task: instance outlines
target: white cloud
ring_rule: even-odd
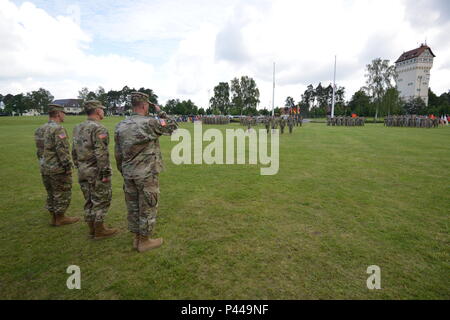
[[[0,89],[2,93],[28,91],[42,86],[50,90],[57,97],[73,97],[82,86],[120,89],[123,85],[152,87],[159,96],[161,104],[170,98],[191,99],[200,106],[207,106],[209,93],[218,82],[245,75],[253,77],[259,86],[261,94],[261,106],[270,106],[272,98],[272,62],[277,62],[277,75],[276,104],[281,106],[288,95],[298,100],[308,84],[329,83],[332,79],[334,55],[338,57],[337,84],[346,87],[347,99],[365,83],[364,66],[374,58],[381,57],[395,61],[404,50],[410,50],[426,38],[437,56],[431,75],[431,86],[435,92],[440,93],[450,88],[450,66],[449,15],[430,5],[447,6],[442,0],[412,2],[404,0],[390,1],[384,0],[278,1],[209,1],[203,0],[181,1],[154,1],[149,3],[139,0],[129,4],[104,2],[81,4],[81,26],[67,16],[52,16],[30,3],[17,6],[6,0],[0,0]],[[107,45],[101,55],[90,49],[100,40]],[[107,46],[108,42],[122,45],[129,52],[117,52],[114,45]],[[163,48],[166,41],[176,41],[171,49]],[[161,56],[160,62],[155,62],[155,56]]]
[[[57,98],[74,97],[82,86],[88,86],[93,89],[100,85],[106,88],[120,88],[126,83],[131,86],[147,86],[151,84],[154,71],[153,66],[128,58],[113,54],[98,56],[87,54],[85,50],[92,40],[71,18],[63,16],[52,17],[43,10],[35,7],[32,3],[24,3],[19,7],[7,1],[1,0],[0,5],[0,68],[0,90],[5,93],[15,93],[33,90],[42,86],[49,89]]]

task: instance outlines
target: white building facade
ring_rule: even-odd
[[[53,103],[63,105],[64,109],[67,114],[72,114],[76,115],[82,113],[83,111],[81,104],[82,104],[82,100],[80,99],[61,99],[53,101]]]
[[[397,88],[399,91],[402,98],[407,101],[420,97],[428,106],[428,93],[430,78],[430,71],[433,65],[433,61],[435,56],[432,51],[431,48],[426,45],[422,44],[419,48],[403,53],[397,61],[395,62],[397,75]]]

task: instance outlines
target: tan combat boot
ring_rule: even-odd
[[[138,249],[139,237],[139,235],[138,234],[134,234],[133,247],[133,249]]]
[[[89,238],[94,238],[95,234],[95,230],[94,223],[93,221],[89,221],[87,222],[89,229]]]
[[[51,220],[50,225],[52,226],[56,226],[55,218],[55,214],[54,213],[50,213],[51,217]]]
[[[77,217],[67,217],[63,215],[65,214],[56,214],[54,215],[55,219],[55,226],[61,226],[75,223],[79,221],[79,218]]]
[[[163,240],[162,238],[154,239],[149,239],[148,236],[141,236],[140,234],[137,248],[138,252],[145,252],[159,247],[163,244]]]
[[[113,229],[115,228],[110,229],[104,226],[103,222],[95,222],[94,227],[95,225],[95,229],[94,240],[104,239],[105,238],[110,237],[118,233],[118,229]]]

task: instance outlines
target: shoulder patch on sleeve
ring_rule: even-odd
[[[103,139],[107,138],[107,134],[103,133],[102,133],[97,136],[101,139]]]
[[[61,139],[65,139],[67,137],[65,133],[62,133],[57,136]]]
[[[159,119],[159,121],[161,125],[162,126],[166,126],[167,124],[165,120],[163,119]]]

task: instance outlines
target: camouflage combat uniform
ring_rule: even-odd
[[[123,174],[125,198],[128,211],[128,227],[131,232],[143,236],[151,236],[153,230],[155,225],[160,192],[159,187],[159,174],[163,169],[163,165],[159,142],[158,138],[162,135],[171,135],[177,128],[176,122],[168,119],[157,119],[133,113],[131,117],[122,121],[116,126],[115,133],[115,156],[118,170]],[[160,117],[164,117],[163,113],[160,113]]]
[[[279,120],[281,132],[281,134],[284,134],[284,130],[286,123],[284,119],[284,118],[281,117]]]
[[[75,166],[78,170],[78,178],[80,186],[86,201],[84,207],[86,222],[99,222],[103,221],[111,202],[112,193],[111,188],[111,179],[106,182],[101,181],[104,178],[110,178],[112,174],[109,158],[108,146],[109,144],[109,135],[107,130],[103,125],[96,121],[89,119],[74,128],[73,135],[73,142],[72,155]]]
[[[294,124],[294,119],[291,115],[288,119],[289,134],[290,133],[291,135],[293,130]]]
[[[37,155],[40,165],[40,170],[43,182],[47,192],[46,208],[51,214],[64,215],[70,204],[71,199],[72,179],[71,173],[72,165],[70,156],[68,136],[66,129],[52,119],[35,131],[35,139],[37,150]]]

